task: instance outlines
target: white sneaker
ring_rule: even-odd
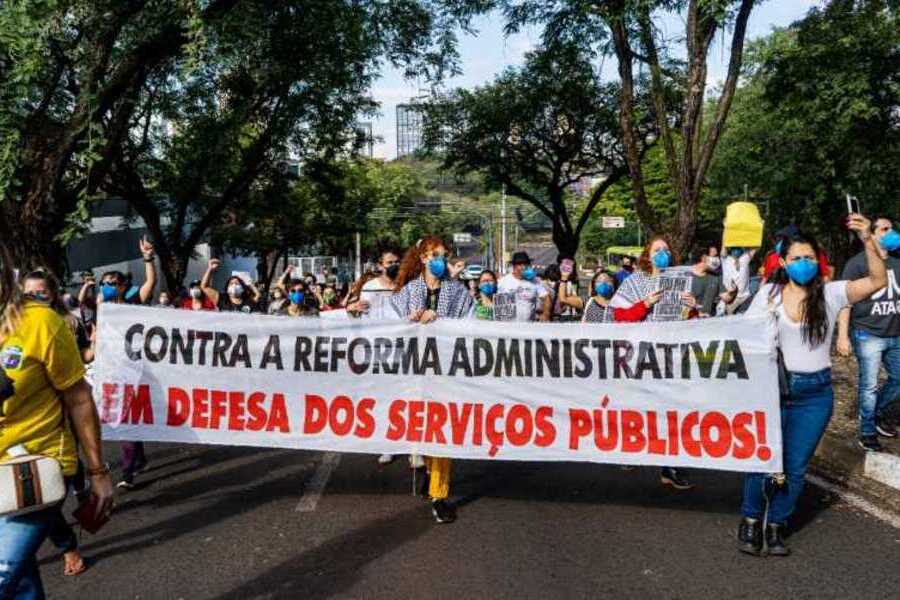
[[[415,454],[411,454],[409,457],[410,468],[414,469],[425,468],[425,462],[423,457],[419,455]]]
[[[386,465],[392,462],[394,458],[393,455],[389,454],[383,454],[378,457],[378,464],[381,465]]]

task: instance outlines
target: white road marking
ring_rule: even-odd
[[[880,508],[863,498],[838,486],[833,484],[818,476],[807,473],[806,478],[809,482],[838,496],[843,500],[852,506],[869,514],[887,523],[895,528],[900,529],[900,516]]]
[[[341,453],[328,452],[324,454],[322,461],[313,476],[305,487],[302,497],[295,509],[296,512],[311,512],[315,510],[333,472],[341,461]]]

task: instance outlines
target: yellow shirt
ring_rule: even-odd
[[[12,457],[7,454],[10,448],[21,445],[31,454],[41,454],[59,459],[65,475],[75,475],[77,460],[74,439],[70,428],[65,426],[61,392],[79,382],[85,371],[74,336],[62,317],[46,305],[30,302],[25,305],[21,321],[14,334],[0,344],[0,364],[14,383],[14,395],[0,406],[0,463]]]

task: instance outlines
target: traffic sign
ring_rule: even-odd
[[[616,228],[625,228],[625,218],[623,217],[605,216],[601,218],[601,224],[602,228],[607,228],[611,229]]]
[[[472,242],[472,237],[470,233],[453,233],[453,239],[454,243],[461,244],[467,244]]]

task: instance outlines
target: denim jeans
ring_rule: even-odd
[[[831,418],[833,409],[833,395],[831,369],[826,369],[813,373],[790,373],[790,395],[782,401],[781,411],[783,446],[783,468],[786,480],[784,485],[775,489],[771,499],[768,519],[770,523],[785,524],[789,516],[793,513],[803,488],[806,469]],[[761,518],[765,510],[765,496],[763,488],[768,474],[750,474],[745,478],[742,509],[744,517]]]
[[[15,517],[0,518],[0,600],[43,600],[45,597],[36,557],[37,551],[61,516],[61,506],[54,507]]]
[[[859,367],[859,412],[861,436],[876,436],[875,420],[884,415],[888,407],[900,394],[900,336],[890,337],[880,337],[859,329],[853,329],[851,338]],[[883,361],[889,378],[882,388],[878,390],[878,374]]]

